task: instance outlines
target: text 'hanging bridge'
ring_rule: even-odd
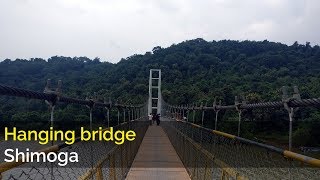
[[[292,152],[292,122],[294,113],[298,107],[320,107],[320,98],[310,99],[300,99],[296,87],[291,98],[284,89],[283,101],[250,104],[236,100],[234,105],[224,106],[219,102],[210,107],[202,104],[198,106],[175,106],[165,103],[161,96],[161,70],[152,70],[159,73],[156,77],[150,75],[148,103],[137,105],[128,105],[113,103],[109,101],[102,101],[95,97],[84,100],[66,97],[61,94],[60,83],[55,91],[46,86],[44,93],[0,85],[0,96],[6,96],[23,97],[29,99],[45,100],[50,110],[49,122],[31,122],[45,130],[52,126],[63,130],[67,126],[76,129],[80,126],[85,126],[91,130],[95,130],[102,125],[106,128],[101,131],[108,131],[112,126],[114,130],[134,130],[137,134],[135,141],[125,141],[121,146],[111,142],[82,142],[79,138],[71,145],[64,142],[53,142],[48,145],[39,146],[37,142],[22,143],[1,141],[1,151],[15,147],[23,148],[27,147],[34,151],[41,151],[47,153],[55,153],[76,151],[79,155],[79,162],[67,165],[63,167],[54,162],[31,162],[25,163],[21,161],[15,162],[4,162],[0,164],[1,179],[144,179],[236,179],[320,179],[320,160],[309,156]],[[287,110],[289,115],[289,141],[288,150],[241,137],[241,116],[244,110],[251,109],[265,109],[269,108],[283,108]],[[238,114],[238,129],[232,134],[220,131],[217,126],[218,114],[221,110],[235,110]],[[57,118],[60,104],[64,106],[71,104],[79,108],[84,107],[83,113],[88,113],[88,120],[80,121],[62,122]],[[211,120],[205,118],[205,113],[212,112],[216,114],[214,130],[204,127],[205,122]],[[161,121],[160,126],[150,125],[148,118],[149,113],[161,113]],[[27,122],[2,122],[1,128],[12,123],[16,126],[25,127]],[[97,112],[106,115],[103,121],[94,118]],[[153,89],[157,89],[157,93],[153,93]],[[5,159],[1,153],[0,158]],[[151,84],[156,80],[156,85]],[[157,94],[155,98],[152,94]]]

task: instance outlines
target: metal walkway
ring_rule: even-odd
[[[127,177],[128,180],[134,180],[149,179],[162,180],[173,179],[171,180],[182,179],[180,180],[190,179],[188,174],[184,166],[172,145],[166,134],[163,130],[161,126],[157,126],[154,124],[153,126],[149,126],[138,152],[131,167]]]

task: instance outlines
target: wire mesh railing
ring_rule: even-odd
[[[162,123],[169,138],[188,171],[191,179],[247,179],[318,179],[320,176],[320,160],[267,145],[259,143],[229,134],[205,128],[195,124],[181,121],[167,121]]]
[[[124,179],[132,163],[141,143],[145,133],[149,125],[147,121],[144,121],[139,123],[133,123],[129,129],[134,129],[140,135],[132,142],[127,142],[120,146],[116,146],[111,149],[108,153],[104,155],[95,163],[93,168],[88,171],[78,179],[88,180],[89,179],[100,179],[98,180],[107,179]]]
[[[103,101],[95,97],[84,100],[62,96],[61,91],[61,82],[57,85],[59,86],[55,91],[49,88],[49,80],[43,93],[24,89],[0,85],[0,95],[18,97],[23,97],[28,99],[45,100],[50,110],[50,119],[47,121],[40,120],[40,122],[32,123],[25,122],[28,123],[28,128],[21,122],[11,122],[6,125],[15,127],[18,123],[20,129],[26,130],[35,128],[35,124],[42,125],[36,129],[47,130],[50,128],[62,128],[62,131],[69,130],[78,130],[79,126],[83,126],[90,131],[96,130],[101,127],[108,127],[102,131],[110,130],[110,125],[113,125],[113,132],[120,131],[126,132],[131,130],[136,132],[135,141],[124,141],[122,145],[117,145],[112,141],[81,141],[80,138],[76,138],[75,142],[71,144],[66,144],[66,142],[53,141],[41,146],[38,141],[19,142],[7,141],[2,141],[0,145],[0,150],[4,150],[10,148],[17,148],[25,153],[24,149],[28,152],[44,152],[45,156],[56,156],[59,161],[51,162],[47,160],[43,162],[44,157],[40,157],[37,162],[23,162],[22,157],[13,162],[4,162],[0,164],[0,179],[91,179],[123,179],[126,175],[146,131],[148,124],[146,117],[146,104],[136,105],[127,105]],[[88,119],[83,119],[83,122],[76,122],[71,119],[66,122],[54,118],[54,114],[55,108],[59,103],[72,104],[80,106],[84,106],[88,108]],[[99,107],[107,110],[105,122],[97,121],[93,120],[94,110]],[[76,152],[78,155],[78,163],[70,163],[63,166],[59,165],[60,160],[68,159],[68,153]],[[63,152],[64,156],[60,157]],[[0,137],[2,139],[2,133]]]
[[[17,179],[89,179],[123,179],[126,175],[133,161],[148,126],[148,121],[141,119],[136,121],[126,122],[114,127],[114,131],[119,130],[126,131],[131,130],[135,131],[137,135],[134,141],[130,142],[126,141],[121,145],[117,145],[112,142],[84,142],[78,141],[72,145],[68,145],[64,143],[46,148],[39,151],[47,153],[54,152],[52,153],[67,152],[77,152],[79,158],[79,162],[61,167],[57,163],[43,162],[35,162],[31,163],[15,162],[10,163],[6,162],[0,164],[1,179],[8,179],[12,180]]]
[[[196,123],[199,119],[195,118],[197,114],[201,116],[201,125],[204,126],[204,123],[209,121],[207,118],[205,122],[205,114],[211,114],[213,111],[215,115],[214,125],[214,129],[218,131],[218,120],[220,110],[224,111],[224,115],[226,115],[225,111],[235,110],[237,113],[237,117],[229,117],[233,121],[237,121],[237,128],[236,132],[230,132],[233,134],[237,134],[237,136],[242,137],[244,135],[242,126],[243,126],[244,117],[244,112],[253,110],[282,108],[287,111],[289,121],[288,126],[288,150],[292,151],[294,147],[293,138],[293,124],[297,113],[300,107],[307,107],[320,108],[320,98],[301,99],[299,91],[297,86],[293,86],[293,94],[289,96],[287,87],[283,86],[282,89],[282,101],[263,102],[255,103],[247,103],[246,98],[242,97],[235,96],[235,101],[233,105],[222,105],[220,100],[218,104],[216,99],[215,99],[212,106],[207,106],[207,103],[201,103],[200,106],[195,104],[191,106],[187,105],[171,105],[164,102],[163,110],[167,116],[182,120],[183,119],[189,122]],[[233,124],[228,125],[229,130],[235,128],[235,124],[231,123]],[[190,121],[189,119],[190,116],[192,116]],[[228,123],[226,121],[222,123]]]

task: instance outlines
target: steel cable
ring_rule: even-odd
[[[44,93],[28,90],[19,88],[11,87],[3,85],[0,84],[0,95],[14,96],[17,97],[24,97],[29,99],[33,99],[46,100],[50,102],[54,102],[58,101],[59,102],[63,102],[69,104],[75,104],[84,105],[92,107],[94,104],[94,106],[103,107],[110,107],[112,106],[118,108],[136,108],[144,106],[144,104],[134,106],[132,105],[127,105],[113,104],[109,103],[95,102],[92,100],[85,100],[74,98],[59,96],[58,94],[54,94]]]
[[[280,101],[266,102],[247,104],[230,105],[222,106],[218,105],[211,107],[204,107],[200,106],[194,107],[189,107],[177,106],[167,105],[170,107],[175,109],[194,110],[219,110],[238,109],[236,108],[243,109],[254,109],[273,108],[279,108],[284,107],[284,103],[287,103],[289,107],[320,107],[320,98],[313,98],[311,99],[291,100],[287,101],[289,102]]]

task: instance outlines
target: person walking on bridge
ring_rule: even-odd
[[[150,113],[148,116],[150,124],[150,127],[153,123],[153,115]]]
[[[155,123],[157,114],[155,113],[153,113],[152,116],[152,123],[154,124]]]
[[[158,127],[160,123],[160,114],[156,114],[156,119],[155,117],[157,124]]]

